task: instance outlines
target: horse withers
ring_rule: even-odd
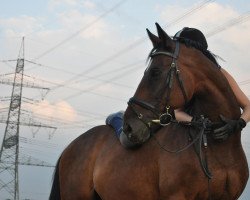
[[[154,47],[150,54],[151,60],[134,95],[130,100],[124,115],[124,134],[128,140],[135,144],[135,148],[124,148],[116,137],[112,128],[106,125],[94,127],[74,140],[63,152],[57,164],[54,179],[50,196],[50,200],[74,200],[78,199],[87,200],[101,199],[106,200],[161,200],[236,200],[244,190],[249,175],[247,161],[241,143],[241,132],[236,132],[223,142],[215,141],[208,133],[207,138],[208,147],[196,143],[201,141],[202,133],[194,128],[180,123],[169,123],[173,109],[184,107],[188,104],[195,116],[203,115],[214,122],[218,122],[220,114],[232,119],[238,119],[240,115],[240,110],[235,97],[226,79],[213,62],[200,51],[170,38],[161,27],[157,24],[158,37],[148,31],[148,35]],[[200,159],[199,153],[204,155],[205,159]],[[212,174],[206,174],[207,170]]]

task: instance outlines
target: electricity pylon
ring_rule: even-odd
[[[19,187],[18,174],[19,154],[19,125],[23,124],[29,126],[34,126],[30,123],[22,123],[20,120],[21,111],[22,95],[23,84],[24,68],[24,38],[23,38],[17,61],[14,78],[8,113],[4,135],[2,144],[0,152],[0,194],[1,198],[4,198],[14,200],[19,200]],[[48,126],[42,125],[38,125],[42,127],[46,127]],[[51,126],[47,128],[56,128]],[[39,88],[38,86],[33,88]]]

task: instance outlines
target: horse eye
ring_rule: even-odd
[[[150,77],[154,79],[159,78],[159,76],[163,73],[158,69],[152,69],[150,72]]]

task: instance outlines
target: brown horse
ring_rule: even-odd
[[[112,128],[106,125],[94,127],[74,140],[63,152],[57,164],[54,180],[49,200],[91,200],[95,199],[114,200],[235,200],[241,195],[248,179],[248,167],[246,159],[241,143],[241,136],[240,132],[233,133],[226,141],[216,141],[207,133],[207,148],[198,144],[201,140],[204,128],[198,130],[193,127],[180,123],[171,123],[167,126],[166,120],[173,109],[188,106],[192,108],[192,115],[203,115],[214,122],[220,122],[219,114],[223,114],[226,118],[236,119],[240,118],[240,110],[235,97],[226,79],[215,64],[200,51],[172,40],[157,23],[158,37],[148,31],[149,37],[153,44],[154,49],[150,54],[152,58],[149,66],[145,72],[134,96],[130,101],[124,116],[124,133],[130,141],[136,144],[145,143],[133,149],[124,148],[116,137]],[[160,116],[160,125],[153,122],[158,122],[155,118]]]

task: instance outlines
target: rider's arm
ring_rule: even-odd
[[[248,98],[240,88],[237,83],[234,79],[225,69],[221,68],[221,70],[224,75],[227,79],[235,95],[239,105],[242,109],[243,112],[242,113],[241,117],[246,123],[250,121],[250,102]]]
[[[221,68],[221,70],[224,75],[227,79],[236,97],[239,104],[243,111],[241,117],[246,123],[250,121],[250,102],[248,98],[243,92],[238,85],[234,79],[225,69]],[[192,120],[192,116],[188,115],[182,108],[175,110],[175,116],[178,121],[190,121]]]
[[[192,119],[192,116],[191,116],[184,111],[184,110],[180,108],[178,109],[177,109],[174,111],[175,113],[176,120],[181,121],[189,121],[189,123]]]

